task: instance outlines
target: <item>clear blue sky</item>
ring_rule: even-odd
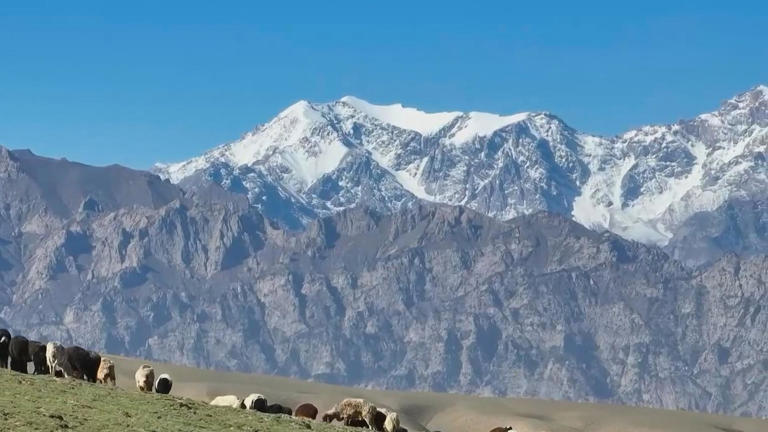
[[[118,163],[144,169],[156,161],[179,161],[236,138],[299,99],[323,102],[351,94],[376,103],[400,102],[427,110],[480,110],[503,113],[536,110],[550,110],[578,129],[610,135],[646,123],[669,122],[715,108],[722,100],[760,83],[768,83],[768,2],[692,2],[686,7],[655,1],[605,3],[510,1],[410,2],[283,2],[169,2],[7,1],[0,4],[0,144],[13,148],[29,148],[40,154],[97,164]]]

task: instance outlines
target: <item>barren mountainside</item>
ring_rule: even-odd
[[[151,174],[118,167],[97,168],[0,149],[0,324],[35,338],[75,342],[94,349],[199,366],[286,375],[349,385],[600,401],[748,415],[768,415],[766,386],[768,347],[767,259],[759,255],[743,259],[730,254],[696,271],[672,259],[658,247],[587,229],[558,212],[537,212],[503,220],[466,208],[412,199],[395,208],[354,206],[305,221],[306,230],[288,230],[268,217],[241,194],[207,183],[186,191]]]

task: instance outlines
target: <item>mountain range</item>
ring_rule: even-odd
[[[94,167],[0,147],[0,325],[40,340],[58,340],[108,352],[212,368],[277,374],[355,386],[526,396],[676,408],[755,416],[768,416],[768,315],[765,199],[763,195],[768,90],[761,86],[725,102],[718,111],[672,125],[646,127],[610,139],[579,133],[551,114],[426,113],[399,106],[377,106],[349,97],[325,105],[300,102],[241,139],[183,163],[156,166],[157,175],[118,166]]]
[[[668,248],[669,252],[695,266],[716,258],[725,252],[749,252],[748,247],[712,239],[708,254],[690,253],[687,242],[676,242],[677,231],[687,232],[703,213],[719,212],[732,201],[764,199],[768,183],[766,151],[768,144],[768,86],[758,86],[723,103],[719,110],[669,125],[647,126],[608,138],[577,131],[552,114],[529,112],[505,116],[479,112],[427,113],[400,105],[378,106],[350,96],[325,104],[298,102],[237,141],[216,148],[203,155],[181,163],[156,165],[155,172],[188,190],[214,182],[235,193],[243,194],[264,214],[290,228],[302,228],[309,220],[361,205],[390,213],[418,200],[464,206],[503,221],[542,210],[562,214],[593,230],[608,230],[629,239]]]

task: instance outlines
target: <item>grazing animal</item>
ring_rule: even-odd
[[[97,372],[96,379],[97,382],[103,384],[110,384],[115,387],[116,382],[115,367],[114,363],[111,359],[105,358],[101,358],[100,364]]]
[[[266,412],[270,414],[278,414],[282,413],[282,406],[279,404],[268,404]]]
[[[47,365],[52,374],[56,375],[60,371],[64,377],[72,376],[72,371],[66,359],[66,350],[61,344],[54,342],[49,342],[46,346],[46,359]]]
[[[10,360],[10,367],[13,371],[26,374],[28,373],[27,367],[30,360],[29,355],[29,343],[28,339],[22,336],[14,336],[11,340],[9,348]]]
[[[49,374],[49,372],[46,360],[46,346],[37,341],[29,341],[28,344],[29,358],[33,363],[34,369],[33,374],[39,375],[42,374]]]
[[[318,412],[317,407],[310,403],[305,403],[300,405],[296,408],[294,412],[294,416],[298,418],[306,418],[314,420],[316,419]]]
[[[170,375],[166,374],[161,374],[156,381],[154,386],[155,388],[155,392],[161,394],[169,394],[172,388],[173,383]]]
[[[322,421],[326,423],[332,423],[334,420],[339,421],[344,421],[344,420],[340,413],[332,410],[330,410],[325,412],[321,418]]]
[[[386,417],[384,424],[383,430],[386,432],[398,432],[400,428],[400,422],[398,414],[395,412],[390,412]]]
[[[489,432],[516,432],[516,430],[511,426],[508,426],[504,427],[498,427],[491,429],[491,431]]]
[[[288,407],[286,407],[276,403],[277,404],[271,404],[267,406],[266,413],[273,414],[281,414],[292,415],[292,410]]]
[[[368,423],[364,420],[357,418],[347,418],[345,419],[344,420],[344,425],[350,427],[364,428],[368,428]]]
[[[375,415],[377,411],[375,405],[363,399],[355,398],[346,398],[323,415],[323,421],[329,423],[335,420],[356,419],[354,418],[365,420],[369,429],[373,429]]]
[[[266,399],[263,395],[254,393],[247,396],[244,401],[245,408],[249,410],[253,410],[264,413],[267,413],[268,404]]]
[[[10,332],[6,329],[0,329],[0,368],[7,370],[8,366],[9,348],[12,337]]]
[[[225,396],[219,396],[213,399],[210,403],[210,405],[217,406],[222,406],[236,408],[245,409],[245,402],[234,395],[227,395]]]
[[[379,431],[383,431],[385,422],[389,411],[385,409],[377,410],[377,411],[374,417],[374,422],[373,429]]]
[[[66,361],[72,373],[68,373],[65,369],[65,375],[69,375],[95,383],[97,380],[98,371],[101,364],[101,357],[97,352],[90,351],[78,346],[65,347],[66,357]]]
[[[135,380],[137,388],[140,392],[152,392],[155,378],[154,370],[151,366],[146,364],[142,364],[138,369],[135,374]]]

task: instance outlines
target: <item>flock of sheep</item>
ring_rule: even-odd
[[[7,329],[0,329],[0,367],[7,368],[20,373],[28,374],[28,363],[33,363],[34,369],[33,374],[50,374],[60,377],[81,379],[96,383],[116,385],[115,365],[113,361],[97,353],[78,346],[65,347],[55,342],[41,343],[19,335],[12,336]],[[370,403],[362,399],[345,399],[321,416],[321,420],[328,423],[338,420],[349,426],[357,426],[387,432],[407,432],[407,429],[401,427],[398,414],[384,409],[380,410]],[[233,396],[218,396],[210,404],[216,406],[225,406],[256,411],[271,414],[282,414],[315,420],[318,415],[318,410],[314,405],[307,403],[298,406],[294,412],[291,408],[278,404],[268,404],[266,398],[260,394],[252,394],[243,399]],[[173,384],[172,378],[167,374],[163,374],[156,378],[154,368],[146,363],[139,367],[134,376],[137,389],[141,392],[154,392],[169,395]]]
[[[0,367],[7,368],[20,373],[28,374],[28,363],[32,362],[34,367],[33,374],[50,374],[60,377],[71,377],[99,383],[115,385],[116,381],[114,364],[109,358],[102,358],[100,354],[77,346],[65,347],[58,343],[54,342],[43,343],[18,335],[12,337],[9,331],[5,329],[0,329]]]
[[[81,379],[96,383],[116,385],[115,366],[113,361],[97,353],[78,346],[65,347],[56,342],[40,343],[18,335],[12,337],[8,330],[0,328],[0,367],[8,369],[10,360],[10,369],[20,373],[28,374],[28,363],[32,362],[34,366],[34,374],[50,374],[60,377]],[[321,416],[320,420],[327,423],[338,421],[347,426],[366,428],[382,432],[408,432],[406,428],[402,427],[397,413],[383,408],[379,409],[373,404],[363,399],[355,398],[348,398],[343,400]],[[217,397],[209,403],[214,406],[220,406],[251,410],[269,414],[280,414],[314,420],[318,418],[318,408],[310,403],[301,404],[295,410],[279,404],[268,404],[267,400],[262,394],[251,394],[243,399],[230,395]],[[136,388],[141,392],[169,394],[173,384],[172,378],[167,374],[160,374],[156,380],[153,366],[142,364],[135,373]],[[491,432],[515,432],[512,427],[494,428]]]
[[[335,420],[342,422],[347,426],[360,427],[386,432],[408,432],[406,428],[401,427],[399,416],[396,412],[385,409],[379,409],[371,403],[363,399],[355,398],[347,398],[342,401],[326,412],[320,418],[323,422],[330,423]],[[300,418],[316,420],[319,412],[317,407],[310,403],[304,403],[298,406],[295,411],[279,404],[268,404],[267,400],[262,394],[251,394],[242,400],[234,395],[218,396],[209,403],[215,406],[231,407],[238,409],[246,409],[271,414],[283,414]]]

